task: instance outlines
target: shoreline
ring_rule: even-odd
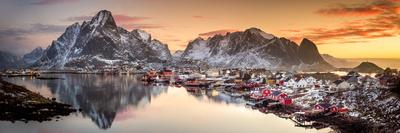
[[[40,122],[45,121],[50,121],[54,119],[59,119],[63,116],[67,116],[76,111],[72,106],[67,104],[56,102],[55,98],[49,99],[51,98],[46,98],[37,93],[32,92],[24,87],[13,84],[5,81],[0,77],[0,121],[12,121],[10,122],[21,121],[25,122],[32,121],[36,121]]]

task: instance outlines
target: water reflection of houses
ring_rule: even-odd
[[[233,97],[225,93],[223,93],[220,91],[214,89],[210,90],[209,89],[193,88],[187,88],[189,94],[195,97],[199,100],[205,100],[207,99],[213,102],[218,103],[235,104],[244,104],[245,102],[245,100],[241,97]]]
[[[92,120],[99,128],[106,129],[110,128],[115,118],[117,113],[125,109],[129,106],[132,106],[136,108],[144,106],[150,103],[152,98],[166,92],[168,87],[169,86],[144,86],[139,82],[135,76],[107,76],[85,75],[64,75],[65,80],[59,80],[55,82],[48,82],[47,84],[49,88],[51,88],[52,93],[61,101],[82,109],[82,115],[85,117],[90,117]],[[72,76],[67,78],[66,76]]]

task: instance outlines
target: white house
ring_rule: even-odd
[[[314,86],[317,82],[317,79],[313,78],[315,77],[310,76],[308,77],[305,78],[305,79],[307,83],[307,86],[310,87]]]
[[[284,86],[291,88],[294,88],[297,84],[297,82],[292,78],[288,80],[284,83]]]
[[[308,85],[307,81],[303,78],[302,77],[299,81],[298,79],[296,86],[295,84],[295,88],[306,88]]]

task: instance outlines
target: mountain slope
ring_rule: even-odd
[[[27,67],[33,64],[41,58],[43,54],[44,51],[45,50],[40,47],[37,48],[33,49],[31,52],[24,55],[21,60],[20,63],[22,66]]]
[[[84,22],[80,25],[76,23],[68,27],[65,32],[46,49],[43,55],[34,65],[39,67],[46,68],[82,67],[99,67],[109,65],[114,65],[124,63],[136,63],[140,62],[147,63],[159,63],[167,61],[172,58],[167,45],[155,39],[151,39],[151,35],[141,30],[134,30],[130,32],[122,28],[117,26],[110,11],[102,10],[88,22]]]
[[[290,69],[290,70],[302,68],[317,68],[321,66],[325,68],[332,68],[320,55],[314,43],[306,39],[302,41],[300,47],[294,42],[285,38],[279,38],[273,35],[264,32],[256,28],[251,28],[241,32],[230,33],[224,36],[220,35],[216,35],[206,40],[198,38],[190,42],[181,57],[187,59],[206,61],[211,66],[235,68],[259,68],[282,69]]]
[[[4,51],[0,51],[0,69],[14,68],[18,66],[17,65],[16,63],[18,62],[19,58],[15,55]]]

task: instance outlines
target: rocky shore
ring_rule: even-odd
[[[58,119],[62,116],[68,116],[70,113],[78,111],[70,106],[70,105],[57,102],[55,98],[46,98],[37,93],[30,91],[24,87],[13,84],[3,80],[2,80],[0,76],[0,120],[7,121],[21,121],[25,122],[32,121],[38,121],[40,122],[45,121],[49,121],[53,119]]]

